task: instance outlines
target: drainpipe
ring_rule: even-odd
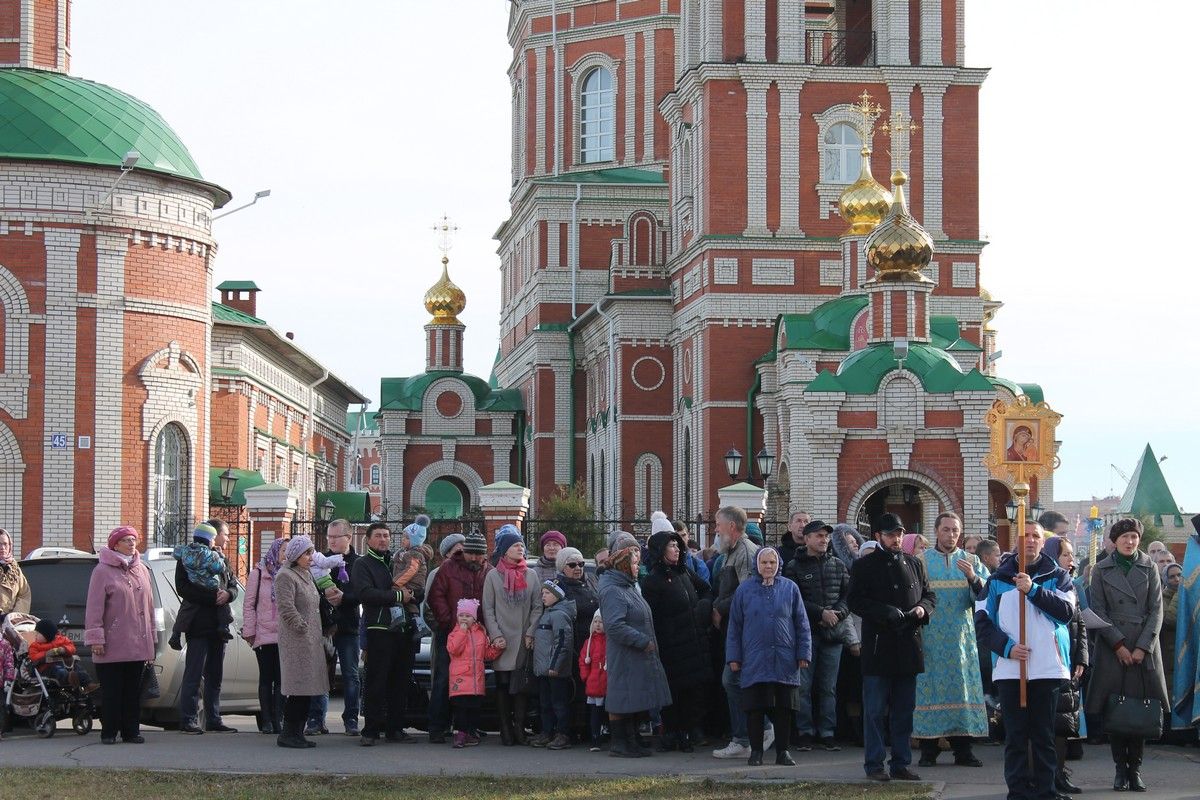
[[[323,376],[307,386],[308,396],[308,411],[306,419],[307,431],[302,442],[305,469],[302,481],[303,491],[300,508],[304,509],[308,508],[308,501],[315,498],[315,492],[313,498],[309,498],[310,490],[309,483],[307,479],[307,469],[312,436],[315,431],[314,415],[315,411],[315,388],[325,382],[331,374],[327,368],[323,368]],[[315,504],[313,510],[316,519]]]
[[[761,374],[756,368],[756,377],[747,394],[746,417],[746,457],[748,461],[748,477],[752,475],[755,463],[755,452],[753,448],[753,423],[754,401],[761,389]]]
[[[568,388],[570,415],[568,424],[569,430],[569,473],[572,485],[576,478],[576,444],[575,403],[576,399],[575,384],[576,357],[575,350],[575,334],[572,328],[568,326],[569,373]],[[576,193],[571,212],[571,234],[573,238],[571,255],[571,322],[574,323],[577,318],[577,279],[579,268],[579,245],[578,206],[581,200],[582,184],[576,182]]]
[[[576,412],[575,401],[576,397],[575,386],[575,374],[577,362],[575,347],[576,334],[569,326],[567,330],[569,362],[569,376],[568,383],[569,405],[568,431],[569,439],[569,453],[568,464],[571,483],[574,484],[576,477]]]

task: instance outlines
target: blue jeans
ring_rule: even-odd
[[[342,715],[343,725],[357,727],[358,723],[360,695],[359,651],[359,638],[357,634],[335,634],[333,640],[337,661],[341,665],[344,699],[344,709]],[[328,704],[329,694],[313,696],[310,704],[307,725],[314,728],[324,727]]]
[[[726,663],[722,675],[722,685],[725,691],[729,712],[731,739],[735,743],[748,747],[749,743],[746,715],[742,707],[741,686],[741,671],[735,672]],[[774,730],[769,718],[765,723],[764,730]]]
[[[843,646],[842,642],[828,642],[813,640],[813,659],[807,668],[800,670],[800,704],[796,711],[796,725],[799,733],[825,739],[832,739],[836,729],[837,706],[836,688]],[[814,682],[817,706],[817,719],[814,720],[812,695]]]
[[[912,731],[916,694],[916,675],[890,676],[863,675],[863,699],[865,770],[867,774],[882,770],[886,756],[885,745],[885,732],[891,746],[890,772],[894,774],[908,767],[912,760],[910,739]]]
[[[180,725],[196,724],[201,690],[201,683],[203,679],[203,697],[205,709],[205,727],[211,728],[222,724],[220,712],[220,694],[223,677],[223,663],[225,651],[225,641],[218,637],[195,637],[186,634],[185,666],[180,693]]]

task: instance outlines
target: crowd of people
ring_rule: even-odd
[[[326,729],[330,659],[341,663],[344,731],[362,744],[418,741],[407,729],[414,659],[423,637],[430,637],[429,742],[463,748],[481,743],[484,698],[493,694],[501,744],[563,750],[580,743],[625,759],[713,744],[712,756],[760,765],[772,745],[777,765],[794,765],[791,751],[840,750],[839,739],[862,740],[866,776],[875,780],[916,780],[911,741],[919,743],[918,767],[934,767],[946,742],[956,766],[981,767],[974,743],[1000,736],[1010,797],[1061,798],[1078,792],[1066,763],[1078,739],[1107,735],[1115,767],[1113,789],[1142,791],[1145,735],[1115,720],[1114,698],[1134,698],[1166,711],[1182,570],[1164,546],[1141,550],[1142,523],[1124,518],[1111,525],[1104,549],[1080,571],[1064,516],[1051,511],[1027,523],[1016,552],[1002,552],[993,539],[965,534],[956,513],[939,514],[930,539],[910,532],[894,514],[881,514],[868,541],[849,525],[831,525],[794,512],[778,547],[767,546],[742,509],[730,506],[716,512],[714,547],[698,549],[685,525],[656,511],[646,542],[616,530],[590,563],[558,530],[541,535],[535,559],[516,525],[499,527],[490,556],[482,533],[450,534],[432,548],[423,515],[394,537],[384,522],[368,526],[363,554],[355,551],[349,522],[331,522],[323,554],[306,535],[274,540],[247,577],[242,629],[234,631],[230,604],[242,588],[223,557],[229,528],[217,519],[201,523],[176,551],[175,586],[182,602],[169,644],[186,650],[179,711],[184,734],[232,733],[220,714],[221,671],[226,644],[238,634],[253,648],[259,667],[260,730],[287,748],[310,748]],[[154,661],[156,633],[149,571],[138,555],[139,532],[124,525],[111,532],[90,580],[84,637],[99,677],[102,743],[141,743],[139,705],[147,662]],[[0,529],[0,612],[29,610],[30,590]],[[71,644],[44,619],[29,653],[52,656]],[[530,733],[530,703],[538,706],[537,734]]]

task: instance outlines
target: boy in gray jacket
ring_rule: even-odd
[[[534,634],[533,666],[538,685],[540,700],[542,732],[529,743],[535,747],[547,747],[552,750],[568,749],[572,746],[569,733],[570,719],[569,705],[572,691],[572,664],[574,656],[573,629],[576,613],[575,601],[567,599],[563,588],[553,581],[547,579],[542,586],[543,613]]]

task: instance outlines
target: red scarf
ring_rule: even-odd
[[[510,597],[515,597],[525,592],[527,588],[527,565],[525,558],[514,564],[502,556],[497,563],[497,568],[503,573],[505,590]]]

